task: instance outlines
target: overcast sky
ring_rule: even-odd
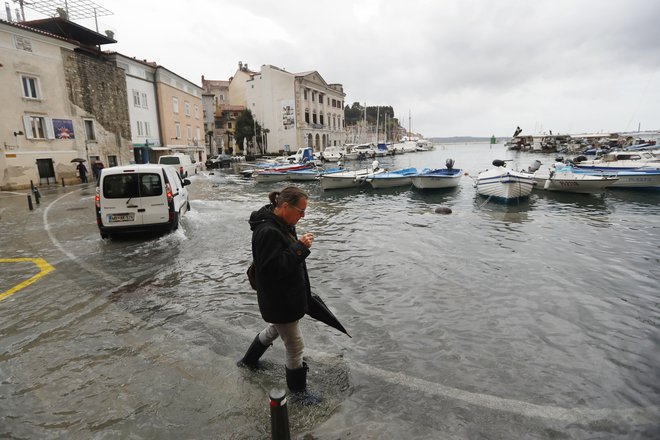
[[[155,62],[201,86],[201,77],[226,80],[235,73],[239,60],[254,70],[267,63],[297,73],[316,69],[328,83],[343,83],[347,104],[391,105],[406,128],[410,111],[413,131],[429,136],[510,136],[518,125],[529,135],[546,131],[569,133],[649,130],[660,130],[660,0],[409,0],[259,1],[191,0],[173,3],[153,0],[95,0],[98,4],[115,14],[98,18],[100,32],[113,29],[117,43],[103,48]],[[94,29],[94,20],[77,22]],[[28,19],[44,17],[26,10]]]

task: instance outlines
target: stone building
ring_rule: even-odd
[[[22,23],[12,23],[0,20],[0,98],[0,109],[0,189],[28,188],[32,184],[57,184],[63,181],[78,181],[74,159],[85,159],[89,170],[91,162],[100,161],[107,165],[128,164],[132,158],[130,148],[130,125],[126,99],[126,83],[123,71],[105,59],[98,47],[105,44],[116,43],[113,39],[80,26],[63,18],[52,18]]]
[[[319,152],[332,145],[342,145],[346,140],[344,125],[344,103],[345,95],[342,84],[328,84],[317,71],[298,73],[291,73],[271,65],[263,65],[260,72],[252,74],[245,82],[245,106],[251,110],[257,122],[267,130],[265,144],[267,153],[276,153],[287,151],[294,151],[299,147],[313,147],[315,152]]]

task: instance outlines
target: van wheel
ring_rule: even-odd
[[[101,238],[104,239],[110,239],[111,237],[111,235],[107,233],[100,233]]]
[[[177,212],[174,219],[170,230],[173,231],[177,230],[179,225],[180,212]]]

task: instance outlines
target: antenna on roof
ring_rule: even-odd
[[[105,16],[112,15],[114,13],[90,0],[37,0],[30,2],[26,2],[23,0],[13,0],[20,4],[23,20],[25,22],[25,15],[23,9],[24,5],[30,9],[41,13],[49,17],[55,16],[59,16],[68,20],[79,20],[89,18],[94,18],[96,23],[96,30],[98,33],[98,22],[96,21],[98,16]]]

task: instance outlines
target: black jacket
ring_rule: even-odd
[[[307,313],[309,300],[311,293],[309,279],[305,262],[305,258],[310,254],[310,250],[297,240],[295,227],[286,225],[282,220],[273,213],[272,205],[267,205],[252,213],[249,222],[252,233],[252,252],[256,270],[257,295],[261,314],[265,322],[279,324],[292,322],[301,318]]]

